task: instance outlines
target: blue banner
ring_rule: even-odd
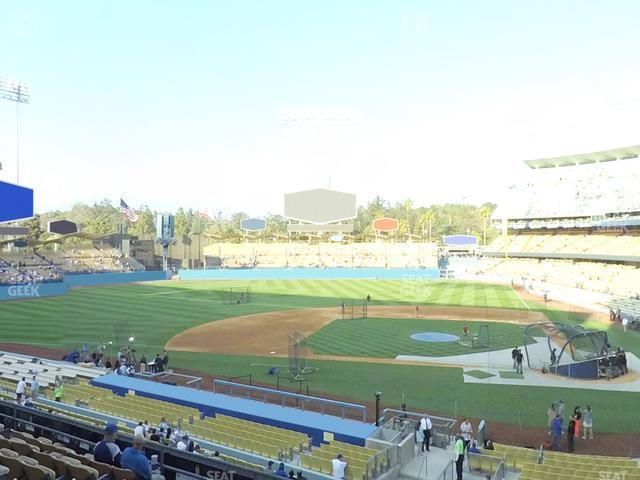
[[[5,182],[0,182],[0,222],[4,222],[29,218],[33,217],[34,210],[33,195],[33,190],[28,188]]]

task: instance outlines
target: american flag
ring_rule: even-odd
[[[122,198],[120,201],[120,211],[132,222],[136,222],[140,218],[139,217],[126,203]]]

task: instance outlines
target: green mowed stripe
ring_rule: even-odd
[[[176,334],[198,325],[238,315],[314,307],[337,307],[344,301],[360,302],[369,294],[373,305],[441,305],[525,309],[524,305],[509,286],[471,282],[425,279],[418,275],[398,280],[289,280],[239,281],[166,281],[141,284],[74,289],[67,296],[0,303],[1,341],[32,344],[61,349],[79,348],[85,342],[95,346],[130,334],[135,336],[139,352],[154,355]],[[450,414],[457,413],[498,421],[543,426],[547,405],[560,397],[568,404],[591,404],[596,412],[600,431],[634,432],[640,424],[640,412],[628,408],[637,394],[546,388],[464,384],[461,369],[429,367],[312,361],[320,370],[310,378],[310,388],[317,393],[325,392],[370,402],[376,390],[384,391],[385,406],[398,407],[404,392],[410,408],[432,410]],[[371,319],[337,321],[310,337],[310,347],[318,354],[390,358],[400,354],[440,356],[470,353],[472,349],[463,345],[418,343],[410,339],[409,334],[420,331],[436,331],[461,335],[461,322],[418,319]],[[275,381],[261,365],[273,363],[274,359],[171,352],[176,366],[230,376],[253,373],[258,381],[268,383]],[[491,348],[509,348],[522,342],[522,334],[518,326],[490,323]],[[606,330],[613,345],[621,345],[628,351],[640,356],[640,333],[625,334],[615,326],[587,323],[592,327]],[[578,313],[553,311],[536,302],[527,302],[531,309],[544,312],[551,321],[584,323],[586,316]],[[226,304],[220,291],[230,287],[251,287],[251,303]],[[468,322],[473,333],[482,320]],[[618,414],[622,410],[629,412],[626,418]]]
[[[495,323],[487,324],[480,321],[471,321],[467,322],[425,319],[362,318],[354,319],[336,320],[310,336],[307,341],[307,345],[315,354],[366,357],[394,358],[398,355],[445,356],[468,354],[510,348],[523,343],[523,328],[517,325]],[[481,326],[488,325],[489,333],[490,347],[481,349],[469,346],[471,339],[464,336],[463,327],[466,323],[472,335],[479,332]],[[424,342],[411,339],[412,333],[435,332],[452,334],[461,338],[462,342]]]

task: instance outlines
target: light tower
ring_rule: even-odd
[[[19,184],[19,152],[19,105],[22,103],[29,103],[30,97],[29,88],[26,83],[4,77],[0,77],[0,99],[2,99],[15,102],[16,106],[16,183]]]

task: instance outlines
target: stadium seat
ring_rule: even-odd
[[[137,476],[133,471],[126,469],[116,467],[112,467],[112,474],[113,480],[136,480]]]

